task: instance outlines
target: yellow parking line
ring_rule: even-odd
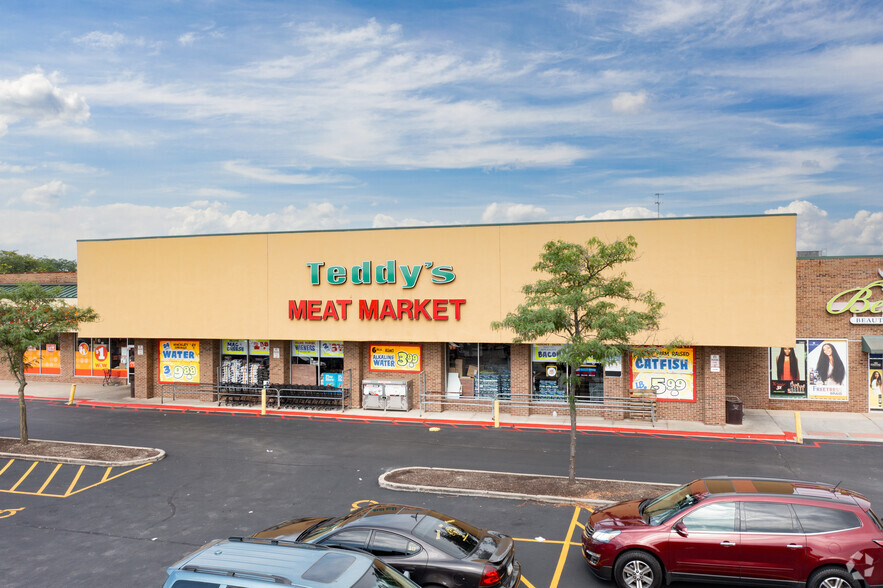
[[[78,471],[64,496],[69,496],[83,472],[85,468],[85,465],[81,465]]]
[[[521,584],[523,584],[528,588],[536,588],[522,575],[520,579]]]
[[[102,478],[100,483],[102,483],[106,482],[111,471],[112,467],[107,467],[107,468]]]
[[[572,546],[579,546],[582,544],[578,542],[569,541],[555,540],[539,539],[517,538],[513,538],[514,541],[530,542],[537,543],[559,544],[563,544],[568,543]]]
[[[19,485],[24,481],[31,472],[40,462],[33,462],[31,466],[23,475],[16,484],[9,489],[9,492],[14,492]]]
[[[2,470],[0,470],[0,475],[2,475],[9,467],[15,460],[14,457],[13,459],[9,459],[9,460]]]
[[[105,476],[101,481],[78,489],[72,492],[73,483],[66,496],[68,496],[93,488],[102,484],[120,477],[124,475],[145,467],[153,464],[151,463],[144,463],[146,464],[139,465],[111,477],[106,477],[109,472],[105,472]],[[109,471],[111,468],[108,468]]]
[[[38,489],[37,494],[42,493],[56,474],[63,464],[58,463],[39,490]]]
[[[566,535],[566,543],[563,544],[556,569],[551,583],[549,588],[557,588],[563,569],[564,564],[567,558],[570,546],[570,538],[571,538],[581,510],[579,507],[575,507],[574,514]]]

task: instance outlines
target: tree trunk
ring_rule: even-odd
[[[18,396],[19,400],[20,416],[20,442],[23,444],[27,444],[29,440],[28,435],[26,408],[24,390],[27,382],[19,382]]]

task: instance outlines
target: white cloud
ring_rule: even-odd
[[[59,201],[62,196],[64,196],[67,190],[67,186],[59,180],[54,180],[46,184],[25,190],[20,197],[20,201],[24,203],[38,206],[45,209],[55,206]]]
[[[547,219],[548,215],[546,209],[528,204],[502,203],[493,202],[485,208],[481,218],[481,222],[486,223],[510,223],[540,221]]]
[[[345,176],[321,174],[314,175],[306,174],[286,174],[264,168],[249,165],[242,161],[229,161],[224,163],[223,168],[227,171],[239,175],[264,182],[271,183],[295,185],[303,185],[337,183],[344,182],[348,180]]]
[[[248,198],[250,195],[233,190],[217,188],[201,188],[193,191],[193,195],[203,198],[216,199],[239,199]]]
[[[611,106],[614,112],[629,114],[639,112],[644,108],[648,98],[647,92],[643,90],[635,93],[625,92],[621,92],[611,100]]]
[[[644,10],[634,15],[631,27],[636,34],[641,34],[661,29],[685,26],[691,23],[702,20],[709,15],[719,11],[719,7],[716,2],[709,2],[701,0],[645,0],[643,4]]]
[[[128,42],[124,34],[118,32],[108,33],[97,31],[93,31],[79,37],[74,38],[74,42],[89,47],[101,49],[115,49]]]
[[[438,225],[440,223],[434,222],[429,222],[418,219],[410,218],[406,218],[398,220],[391,216],[379,213],[373,217],[372,226],[374,228],[412,227]]]
[[[201,37],[196,32],[188,32],[183,34],[178,37],[178,43],[183,46],[190,46]]]
[[[89,119],[90,111],[85,99],[76,93],[61,89],[40,70],[16,79],[6,80],[0,79],[0,136],[4,135],[7,125],[25,119],[30,119],[40,124],[67,123],[84,123]]]
[[[15,173],[25,173],[34,170],[36,166],[26,166],[16,165],[0,162],[0,172]]]
[[[883,248],[883,212],[872,212],[860,209],[852,218],[832,219],[826,211],[808,201],[798,200],[781,207],[765,210],[766,214],[796,213],[797,217],[797,250],[821,251],[827,255],[878,255]]]
[[[635,219],[656,218],[658,213],[645,207],[627,207],[617,210],[615,209],[604,211],[587,218],[578,216],[576,220],[610,220]]]
[[[0,249],[16,250],[35,255],[46,255],[71,259],[76,257],[76,240],[81,239],[95,239],[178,235],[337,229],[346,228],[349,223],[346,207],[339,207],[327,202],[310,203],[300,207],[288,206],[277,212],[266,214],[252,214],[240,209],[230,209],[223,203],[202,201],[174,207],[148,206],[124,203],[91,207],[80,206],[65,208],[56,207],[38,211],[0,210],[0,214],[4,219],[4,230],[0,232]],[[34,234],[41,236],[34,240]]]

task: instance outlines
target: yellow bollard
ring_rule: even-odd
[[[494,400],[494,426],[495,428],[499,428],[500,424],[499,419],[499,400]]]
[[[266,415],[267,394],[267,390],[266,389],[262,389],[261,396],[261,415]]]
[[[68,405],[72,405],[74,401],[75,394],[76,388],[76,384],[72,384],[69,399]]]
[[[803,439],[801,421],[800,413],[796,411],[794,413],[796,433],[796,443],[801,444],[803,443]]]

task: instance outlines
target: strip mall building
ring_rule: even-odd
[[[623,358],[619,364],[604,366],[590,361],[580,368],[577,394],[583,407],[604,398],[627,397],[632,389],[655,389],[659,418],[724,423],[727,396],[738,396],[747,408],[863,412],[883,408],[879,387],[883,341],[883,257],[796,257],[796,216],[766,215],[749,217],[693,218],[195,236],[78,241],[78,274],[6,276],[6,283],[28,279],[45,283],[76,283],[78,305],[95,308],[101,319],[32,353],[29,380],[132,382],[136,397],[157,397],[163,388],[238,383],[243,385],[288,384],[325,385],[351,390],[350,406],[361,406],[363,387],[375,381],[408,382],[409,406],[432,398],[444,400],[421,404],[429,410],[444,410],[471,399],[500,399],[503,410],[520,415],[551,410],[564,397],[556,355],[560,339],[513,345],[511,332],[490,328],[522,302],[521,287],[539,278],[531,269],[548,240],[585,243],[592,235],[608,241],[634,235],[640,258],[622,268],[638,290],[652,289],[665,304],[661,330],[634,340],[635,344],[655,344],[677,339],[690,344],[667,355],[649,359]]]

